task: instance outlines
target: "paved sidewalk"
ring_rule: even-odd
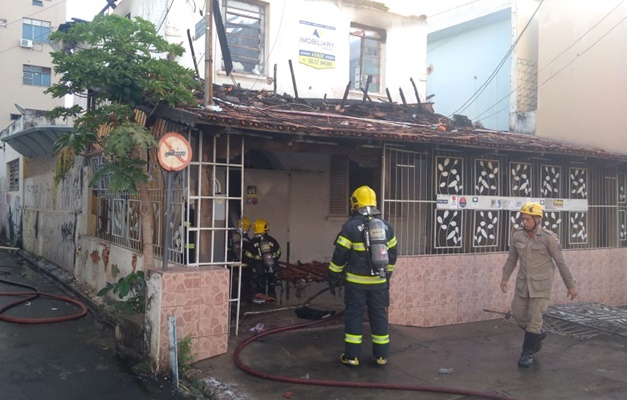
[[[241,359],[244,364],[263,373],[310,380],[337,381],[344,385],[353,382],[371,382],[456,389],[490,393],[498,396],[532,400],[627,399],[627,338],[602,334],[586,340],[552,334],[548,336],[533,369],[521,369],[516,366],[524,333],[513,324],[500,318],[483,322],[433,328],[419,328],[391,325],[391,361],[385,368],[375,367],[369,357],[369,345],[363,345],[362,366],[351,368],[341,365],[338,358],[343,349],[343,330],[341,317],[319,326],[265,336],[243,349]],[[206,384],[205,397],[215,400],[269,400],[289,398],[295,400],[370,400],[390,398],[395,400],[458,399],[479,398],[428,392],[321,386],[279,382],[254,376],[239,369],[233,361],[233,354],[238,345],[255,335],[248,330],[260,323],[271,329],[304,322],[291,309],[272,313],[249,315],[241,319],[240,336],[230,338],[229,353],[196,363],[188,375],[195,385],[202,381]],[[100,304],[75,283],[72,276],[53,264],[22,254],[34,264],[38,272],[47,275],[84,300],[92,312],[99,313]],[[312,307],[339,311],[343,309],[342,300],[323,294],[312,303]],[[286,306],[253,306],[253,311],[265,311]],[[108,319],[104,312],[100,320]],[[364,337],[370,337],[366,327]]]
[[[363,345],[361,366],[354,368],[341,365],[337,359],[343,348],[343,330],[341,317],[323,325],[265,336],[247,346],[241,353],[241,360],[245,365],[262,373],[313,380],[348,382],[375,382],[457,389],[464,391],[484,392],[517,399],[627,399],[627,338],[602,334],[586,340],[550,334],[536,358],[536,365],[530,369],[518,368],[516,363],[519,356],[523,333],[517,326],[501,318],[483,322],[433,328],[391,326],[391,349],[390,362],[384,369],[375,365],[370,357],[370,345]],[[237,346],[255,334],[248,330],[261,322],[269,329],[307,321],[297,319],[292,309],[275,313],[249,316],[243,320],[239,337],[231,337],[228,354],[195,363],[191,379],[203,379],[207,382],[206,396],[215,399],[270,400],[288,398],[295,400],[313,399],[370,400],[392,398],[396,400],[480,398],[430,392],[398,390],[335,387],[279,382],[251,375],[238,368],[233,361],[233,354]],[[367,327],[363,337],[370,337]]]

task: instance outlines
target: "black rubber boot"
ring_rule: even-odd
[[[547,336],[547,335],[546,331],[542,330],[541,329],[541,333],[537,336],[539,336],[534,349],[532,353],[536,353],[540,351],[542,347],[542,342]]]
[[[541,335],[532,333],[526,331],[523,344],[523,350],[520,357],[518,361],[518,366],[524,368],[528,368],[533,366],[534,362],[534,358],[533,353],[536,348],[537,344],[540,340]]]

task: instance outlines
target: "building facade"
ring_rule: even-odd
[[[624,154],[532,136],[456,126],[424,102],[424,83],[410,72],[424,73],[424,55],[399,57],[411,34],[418,45],[427,43],[424,19],[386,15],[380,3],[357,1],[317,2],[260,2],[228,1],[224,16],[230,40],[258,38],[255,47],[235,41],[233,48],[234,81],[221,72],[221,57],[215,49],[214,107],[160,108],[143,120],[157,139],[172,131],[187,137],[193,151],[189,167],[173,174],[170,188],[153,152],[148,155],[155,252],[169,268],[148,271],[147,340],[155,364],[167,363],[167,316],[177,316],[177,337],[189,336],[198,359],[226,352],[229,334],[236,332],[239,319],[238,263],[228,257],[228,240],[241,216],[267,219],[272,234],[281,244],[285,266],[330,262],[333,242],[347,216],[350,192],[365,183],[375,189],[383,215],[395,226],[400,256],[391,286],[390,322],[409,326],[436,326],[496,318],[483,310],[508,311],[510,299],[499,291],[500,275],[512,231],[517,228],[517,210],[527,198],[544,202],[548,211],[544,225],[558,234],[581,293],[577,301],[596,301],[612,305],[627,305],[627,271],[621,261],[627,251],[626,188],[627,158]],[[78,281],[96,292],[106,284],[144,267],[139,198],[133,193],[110,193],[106,177],[88,188],[89,177],[105,160],[95,151],[76,161],[68,177],[55,181],[52,165],[57,159],[32,156],[26,178],[39,192],[26,192],[21,221],[25,249],[71,270]],[[270,74],[267,67],[293,60],[295,86],[290,77]],[[177,15],[173,8],[151,9],[142,16],[156,18],[163,30],[170,15]],[[131,15],[149,2],[127,2],[115,11]],[[553,302],[562,303],[561,290],[556,290]],[[171,195],[170,213],[166,213],[166,193]],[[295,288],[299,282],[284,281],[284,288]],[[6,140],[19,148],[16,134]],[[272,16],[263,25],[259,16]],[[189,2],[182,4],[198,15]],[[312,284],[307,289],[313,292],[320,288]],[[301,296],[284,301],[301,302]],[[274,32],[260,39],[261,32]],[[39,188],[48,189],[42,198]]]
[[[43,92],[55,79],[50,55],[49,34],[66,20],[66,6],[64,1],[56,0],[31,0],[3,5],[0,9],[0,73],[2,77],[3,95],[0,99],[0,131],[16,133],[15,127],[25,127],[25,121],[35,119],[40,120],[42,115],[35,110],[48,110],[56,106],[63,105],[63,99],[54,99]],[[6,167],[0,169],[0,233],[14,243],[21,242],[21,216],[25,194],[25,171],[29,162],[9,145],[3,144],[0,154],[0,164]],[[30,126],[26,122],[26,130]]]

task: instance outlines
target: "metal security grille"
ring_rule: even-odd
[[[265,11],[265,7],[259,3],[244,1],[229,0],[224,2],[225,6],[225,25],[228,43],[234,65],[234,71],[244,72],[259,75],[264,74],[264,49]]]
[[[401,150],[386,147],[384,151],[384,201],[382,211],[385,217],[394,227],[398,240],[399,254],[404,255],[426,254],[431,252],[431,237],[430,232],[435,206],[434,196],[428,166],[430,159],[428,154]]]
[[[617,181],[617,206],[618,222],[617,224],[618,234],[617,234],[619,246],[622,247],[627,247],[627,175],[623,173],[619,173]]]
[[[236,223],[243,209],[244,177],[244,138],[238,135],[224,134],[214,136],[194,130],[188,139],[194,151],[190,165],[186,170],[186,191],[181,192],[185,201],[180,205],[185,220],[179,229],[184,245],[182,257],[187,265],[200,267],[212,265],[230,268],[230,289],[229,302],[235,305],[235,334],[238,334],[239,326],[240,298],[242,274],[241,262],[229,261],[228,256],[229,236],[236,228]]]
[[[9,191],[19,191],[20,182],[19,163],[19,159],[11,161],[7,163],[8,174],[9,178]]]
[[[475,196],[492,196],[502,202],[509,202],[508,197],[555,199],[557,205],[564,199],[585,199],[588,203],[588,211],[560,211],[558,206],[545,212],[543,226],[557,234],[563,247],[567,249],[627,246],[627,187],[626,174],[610,168],[589,163],[575,163],[557,159],[549,161],[535,158],[509,158],[503,155],[492,155],[439,151],[418,153],[387,146],[384,153],[384,215],[394,226],[402,255],[497,252],[508,251],[512,232],[521,228],[519,222],[520,214],[498,204],[491,210],[474,210],[469,206]],[[437,209],[437,195],[446,195],[460,206],[447,209]]]

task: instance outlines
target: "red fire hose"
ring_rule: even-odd
[[[0,279],[1,283],[27,288],[33,290],[28,292],[0,292],[0,296],[15,296],[21,298],[0,308],[0,320],[13,323],[28,324],[43,324],[59,322],[77,319],[86,315],[88,311],[86,306],[76,300],[68,297],[39,292],[37,288],[29,285],[6,280]],[[36,299],[41,296],[63,301],[75,305],[80,308],[80,313],[58,317],[36,318],[22,318],[3,315],[6,311],[20,304]]]
[[[239,357],[242,350],[251,343],[265,336],[283,332],[295,330],[323,323],[335,318],[342,313],[325,319],[291,325],[277,328],[262,332],[251,337],[239,345],[234,353],[234,361],[237,366],[244,371],[254,376],[275,381],[298,384],[339,387],[364,388],[371,389],[382,389],[414,391],[454,394],[466,396],[473,396],[487,399],[504,400],[511,400],[513,398],[491,393],[453,388],[432,386],[400,384],[394,383],[362,382],[341,381],[314,379],[297,378],[278,375],[255,369],[244,364]]]

